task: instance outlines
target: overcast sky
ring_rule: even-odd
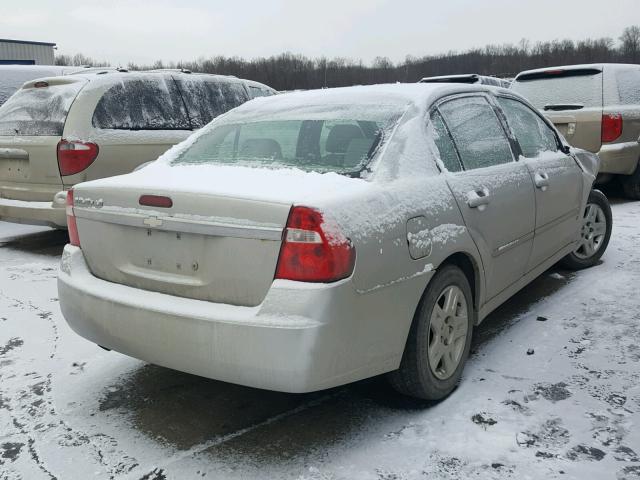
[[[46,0],[0,0],[0,38],[57,42],[59,53],[73,54],[78,52],[113,64],[148,63],[158,60],[187,60],[218,55],[252,57],[273,55],[286,51],[312,56],[345,57],[369,61],[376,56],[386,56],[395,61],[403,60],[406,55],[420,56],[453,50],[462,50],[491,43],[515,43],[524,37],[533,41],[566,38],[577,39],[608,36],[617,39],[624,27],[640,23],[640,0],[323,0],[314,2],[287,0],[208,1],[204,0],[143,0],[133,1],[111,0]]]

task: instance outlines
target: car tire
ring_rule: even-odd
[[[624,194],[626,198],[634,200],[640,200],[640,163],[632,175],[625,176],[621,178],[621,182]]]
[[[578,270],[591,267],[597,263],[604,253],[608,245],[610,239],[612,228],[612,214],[610,205],[608,200],[604,194],[598,190],[592,190],[589,195],[583,216],[580,234],[580,245],[572,252],[561,260],[561,265],[572,270]],[[604,228],[601,224],[605,222]]]
[[[475,312],[470,284],[462,270],[455,266],[449,265],[439,270],[430,282],[423,295],[414,317],[399,369],[388,374],[388,378],[393,388],[401,394],[427,400],[439,400],[448,396],[459,383],[465,363],[469,354],[475,318]],[[454,295],[459,295],[456,301]]]

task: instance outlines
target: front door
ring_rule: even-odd
[[[535,237],[531,256],[527,269],[531,271],[577,239],[582,215],[580,208],[583,196],[583,185],[581,169],[573,158],[561,151],[559,142],[554,132],[540,116],[539,114],[516,98],[499,96],[497,102],[503,112],[520,148],[520,152],[529,171],[535,187],[536,213]]]

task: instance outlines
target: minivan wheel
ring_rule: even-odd
[[[428,400],[439,400],[449,395],[459,382],[470,348],[475,315],[470,285],[464,273],[458,267],[450,265],[439,270],[429,284],[422,298],[415,315],[407,341],[399,369],[388,374],[389,380],[394,389],[405,395]]]
[[[634,200],[640,200],[640,162],[633,174],[621,178],[621,181],[625,197]]]
[[[612,227],[612,214],[609,202],[604,194],[598,190],[592,190],[589,195],[586,207],[584,212],[580,229],[580,239],[577,248],[560,262],[565,267],[576,270],[590,267],[596,264],[605,252],[610,239]]]

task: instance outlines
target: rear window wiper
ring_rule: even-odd
[[[548,104],[544,106],[544,110],[547,111],[551,111],[574,110],[579,110],[584,108],[584,105],[575,103],[576,104]]]

